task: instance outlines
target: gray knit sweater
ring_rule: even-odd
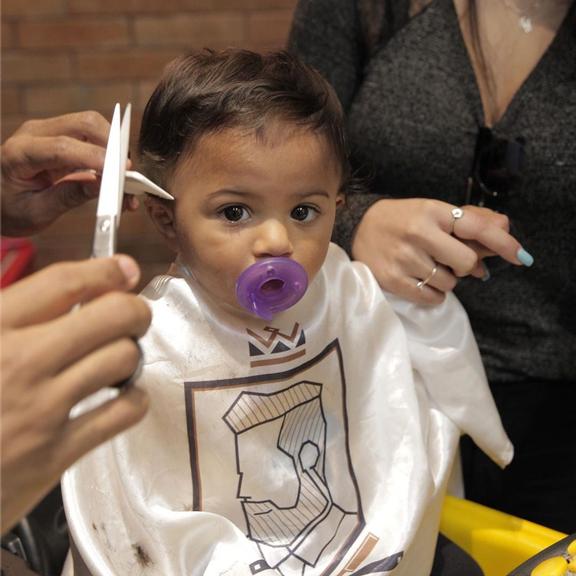
[[[349,137],[355,164],[368,168],[372,175],[369,192],[349,197],[349,208],[340,215],[334,239],[349,250],[352,232],[367,208],[382,195],[397,197],[434,197],[456,205],[463,205],[478,129],[484,122],[480,96],[460,30],[452,0],[434,0],[429,7],[408,22],[368,58],[356,0],[301,0],[297,9],[289,47],[322,72],[333,83],[348,116]],[[455,291],[467,310],[480,347],[491,382],[527,381],[532,379],[576,381],[576,1],[552,44],[517,94],[493,131],[504,138],[523,137],[526,141],[526,164],[522,185],[509,193],[505,211],[511,219],[513,233],[536,260],[532,268],[515,267],[495,258],[489,261],[492,278],[485,283],[473,278],[462,279]]]

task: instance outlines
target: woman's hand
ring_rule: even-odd
[[[131,376],[140,361],[140,353],[135,340],[146,332],[151,320],[150,309],[140,297],[125,292],[135,286],[140,275],[137,264],[125,255],[112,258],[54,265],[27,278],[4,290],[2,295],[1,338],[1,431],[2,533],[19,520],[57,483],[62,473],[80,457],[96,446],[139,421],[147,410],[147,397],[143,391],[132,385],[101,406],[74,419],[69,418],[70,411],[76,403],[100,389],[117,383]],[[69,314],[71,308],[80,303],[82,307]]]
[[[463,206],[463,216],[457,219],[452,215],[453,205],[433,199],[384,199],[375,203],[365,214],[357,229],[352,246],[352,257],[367,264],[384,290],[418,303],[435,304],[442,302],[446,292],[453,290],[459,278],[469,275],[482,278],[487,274],[481,260],[486,257],[497,255],[516,265],[530,265],[531,257],[522,248],[518,241],[509,234],[509,222],[506,216],[478,206]]]

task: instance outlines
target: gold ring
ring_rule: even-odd
[[[425,286],[430,282],[437,272],[438,271],[438,267],[439,266],[435,265],[432,270],[428,277],[424,279],[417,282],[416,286],[419,290],[423,290],[424,286]]]
[[[451,211],[452,220],[451,224],[450,235],[454,234],[455,225],[457,220],[461,219],[464,215],[464,211],[462,208],[458,207],[454,207]]]

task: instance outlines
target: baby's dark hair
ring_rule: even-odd
[[[319,73],[289,53],[281,51],[263,55],[242,49],[229,49],[222,51],[205,50],[177,58],[167,66],[144,111],[139,142],[140,169],[159,185],[165,187],[181,156],[193,153],[195,145],[202,136],[230,128],[245,128],[261,136],[269,120],[280,120],[308,129],[325,138],[334,155],[335,162],[341,169],[343,187],[347,184],[350,172],[344,135],[342,110],[335,92]]]

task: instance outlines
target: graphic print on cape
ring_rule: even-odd
[[[248,341],[250,360],[250,367],[271,366],[280,364],[292,361],[306,354],[306,339],[304,331],[296,321],[293,326],[290,332],[286,333],[276,328],[267,325],[260,333],[250,329],[245,329],[249,339]]]
[[[214,513],[225,517],[236,525],[254,545],[254,558],[249,567],[252,574],[269,571],[286,576],[298,575],[315,576],[332,574],[345,555],[359,546],[366,553],[366,546],[356,540],[365,527],[357,481],[350,459],[346,400],[346,386],[339,343],[335,340],[313,359],[292,370],[273,374],[226,380],[185,383],[186,404],[192,478],[194,510]]]

